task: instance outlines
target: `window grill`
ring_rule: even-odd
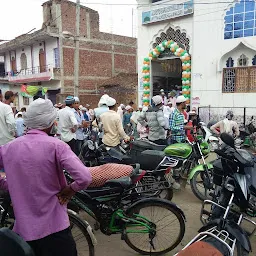
[[[157,37],[154,44],[153,43],[153,48],[154,48],[165,40],[172,40],[177,43],[180,47],[188,51],[189,53],[190,45],[189,47],[190,40],[186,37],[186,33],[180,31],[179,29],[175,30],[173,28],[169,28],[166,32],[167,33],[162,32],[159,37]]]
[[[223,81],[222,92],[225,93],[249,93],[256,92],[256,66],[253,66],[249,67],[245,67],[225,68],[223,70]]]

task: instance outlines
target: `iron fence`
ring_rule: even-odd
[[[203,122],[207,123],[210,121],[219,121],[224,119],[228,110],[229,110],[233,111],[234,115],[234,119],[240,126],[244,126],[249,123],[252,118],[254,123],[256,122],[256,108],[250,107],[219,107],[203,106],[198,108],[198,113],[200,118]]]

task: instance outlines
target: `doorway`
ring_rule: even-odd
[[[15,75],[17,72],[17,68],[16,61],[15,57],[12,57],[11,60],[11,70]]]
[[[39,54],[39,59],[40,73],[46,72],[46,62],[45,53],[43,49],[40,49]]]
[[[159,59],[152,61],[151,65],[152,69],[153,87],[153,96],[155,95],[159,95],[161,89],[165,89],[164,90],[166,94],[172,91],[176,91],[176,95],[180,95],[182,90],[182,63],[180,59],[181,58],[170,57],[172,58],[164,59]]]

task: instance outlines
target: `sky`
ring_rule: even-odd
[[[1,0],[0,7],[0,22],[1,26],[0,33],[0,39],[5,40],[9,40],[19,35],[26,33],[35,28],[40,29],[42,25],[43,17],[41,4],[47,0]],[[119,0],[81,0],[81,4],[98,11],[100,15],[100,31],[105,32],[128,36],[136,35],[136,27],[137,21],[136,10],[136,0],[125,0],[131,5],[127,6],[111,5],[123,2]],[[105,3],[108,5],[98,4],[96,3]],[[132,9],[135,10],[134,11],[132,16]],[[132,27],[132,20],[134,21]]]

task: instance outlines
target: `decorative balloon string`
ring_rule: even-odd
[[[39,91],[41,89],[43,97],[46,93],[47,93],[48,89],[49,88],[38,86],[22,85],[21,88],[21,95],[25,97],[32,97],[36,95]]]
[[[150,105],[150,70],[151,60],[154,60],[158,58],[161,53],[165,51],[165,49],[170,49],[171,52],[176,56],[180,57],[180,58],[182,62],[182,93],[187,100],[187,104],[189,104],[191,95],[190,96],[191,86],[191,58],[188,52],[180,47],[177,43],[172,40],[166,41],[168,40],[165,40],[157,46],[149,53],[149,57],[144,58],[143,65],[143,71],[142,69],[143,77],[143,105],[146,106]]]

